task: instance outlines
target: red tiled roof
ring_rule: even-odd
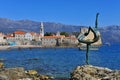
[[[5,37],[10,38],[14,38],[14,36],[8,35]]]
[[[36,36],[43,36],[40,34],[36,34]]]
[[[66,36],[44,36],[44,38],[64,38]]]
[[[30,32],[31,35],[35,35],[35,32]]]
[[[77,40],[77,38],[73,37],[65,37],[66,39]]]
[[[7,36],[5,35],[1,32],[0,31],[0,36],[3,36],[1,37]]]
[[[15,31],[14,34],[25,34],[25,32],[23,31]]]
[[[5,36],[9,38],[12,37],[10,38],[14,37],[13,34],[8,34]]]

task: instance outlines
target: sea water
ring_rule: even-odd
[[[77,66],[85,65],[85,57],[86,51],[81,51],[77,48],[37,48],[33,49],[18,49],[4,50],[0,51],[0,59],[4,62],[5,66],[5,67],[9,68],[14,67],[23,67],[27,70],[32,70],[30,69],[36,70],[41,74],[50,75],[56,77],[70,77],[70,72]],[[103,46],[98,49],[100,50],[94,51],[90,51],[89,56],[89,63],[92,65],[96,66],[105,67],[115,70],[120,70],[120,44],[114,44],[109,46],[107,45],[103,45]]]

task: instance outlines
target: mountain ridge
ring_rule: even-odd
[[[14,20],[6,18],[0,18],[0,32],[7,33],[11,33],[17,30],[21,30],[30,31],[38,32],[39,34],[40,28],[40,22],[26,19],[24,20]],[[99,26],[99,30],[101,33],[102,39],[104,43],[107,42],[112,42],[110,43],[119,42],[120,44],[120,33],[119,35],[120,31],[120,26],[118,25],[110,25],[112,26],[100,27]],[[65,32],[63,31],[71,33],[72,32],[80,32],[80,28],[84,27],[88,27],[87,26],[83,26],[69,25],[64,24],[60,23],[50,22],[44,22],[44,28],[45,32],[58,32],[56,31]]]

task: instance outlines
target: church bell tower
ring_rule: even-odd
[[[44,36],[44,29],[43,22],[41,22],[40,27],[40,34],[43,38]]]

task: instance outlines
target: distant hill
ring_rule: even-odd
[[[0,18],[0,32],[7,33],[11,33],[17,30],[31,31],[38,32],[39,32],[40,26],[40,22],[38,22],[30,20],[13,20],[5,18]],[[107,42],[114,43],[118,42],[116,43],[120,43],[120,26],[115,25],[111,25],[113,26],[109,26],[100,28],[99,29],[101,33],[102,39],[104,43]],[[71,32],[79,32],[81,27],[86,27],[84,26],[68,25],[63,24],[59,23],[51,22],[44,22],[44,26],[45,32],[55,32],[59,31],[62,32],[60,31]]]
[[[108,42],[111,43],[120,43],[120,26],[115,25],[117,26],[114,25],[112,26],[108,26],[104,28],[100,29],[100,30],[102,37],[104,43]]]
[[[12,20],[4,18],[0,18],[0,31],[2,32],[9,33],[7,32],[12,32],[16,30],[20,30],[18,29],[22,30],[20,29],[27,31],[32,31],[39,32],[40,28],[40,22],[36,22],[31,20]],[[45,32],[55,32],[59,31],[74,32],[79,31],[81,26],[69,25],[65,25],[60,23],[48,22],[44,22],[44,26]]]

